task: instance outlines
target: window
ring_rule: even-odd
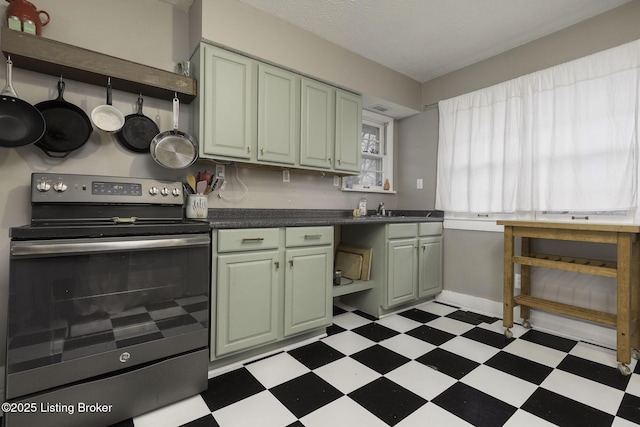
[[[361,149],[362,153],[361,174],[357,176],[342,178],[342,189],[346,191],[373,192],[388,192],[393,191],[393,172],[392,168],[393,162],[393,119],[379,114],[363,110]],[[385,180],[389,180],[390,190],[384,190]]]

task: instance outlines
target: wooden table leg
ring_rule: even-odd
[[[632,329],[631,334],[631,347],[637,351],[640,350],[640,296],[639,292],[640,282],[640,240],[638,239],[638,235],[634,235],[633,238],[631,258],[631,290],[630,294],[631,302],[631,316],[630,320]]]
[[[522,295],[530,295],[531,275],[531,266],[525,265],[520,265],[521,273],[521,283],[520,283]],[[527,257],[531,254],[531,239],[527,237],[521,237],[521,255]],[[520,307],[520,315],[523,320],[524,318],[523,326],[529,328],[530,324],[528,320],[530,316],[530,307],[522,305]]]
[[[510,226],[504,226],[504,277],[503,300],[503,326],[508,329],[513,327],[514,289],[514,279],[513,256],[513,228]],[[508,334],[506,330],[504,334]]]
[[[631,268],[631,234],[627,233],[618,233],[617,246],[617,310],[616,314],[617,318],[617,358],[618,362],[626,365],[630,364],[631,352],[630,342],[631,336],[630,317],[631,299],[630,284]]]

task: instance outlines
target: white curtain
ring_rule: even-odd
[[[639,116],[640,84],[640,40],[487,88],[439,102],[440,120],[436,204],[437,209],[453,212],[481,213],[527,211],[582,211],[625,210],[637,208],[637,128]]]

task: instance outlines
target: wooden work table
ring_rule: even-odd
[[[640,268],[640,226],[632,225],[592,224],[516,221],[498,221],[497,225],[504,225],[504,317],[505,335],[510,338],[512,334],[509,328],[513,327],[513,309],[519,304],[524,327],[530,327],[529,319],[532,308],[577,318],[615,328],[617,333],[617,354],[618,368],[622,374],[628,375],[632,372],[629,367],[632,351],[636,357],[640,348],[640,328],[637,328],[640,303],[638,288]],[[616,278],[617,306],[616,313],[609,313],[531,296],[531,266]],[[612,244],[617,246],[617,257],[616,262],[533,253],[531,247],[531,239],[545,239]],[[514,295],[514,264],[521,264],[521,295]],[[514,254],[514,240],[517,236],[521,239],[521,255]]]

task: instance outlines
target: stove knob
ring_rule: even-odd
[[[153,196],[156,195],[157,195],[158,191],[159,190],[155,187],[151,187],[149,190],[149,194]]]
[[[42,180],[36,184],[36,189],[40,192],[46,192],[50,190],[51,186],[49,183],[47,183],[44,179]]]
[[[53,187],[56,192],[63,192],[67,190],[67,185],[62,182],[55,183]]]
[[[181,192],[179,188],[174,188],[172,191],[173,196],[177,197],[181,195]]]
[[[162,196],[167,196],[169,193],[169,191],[167,187],[165,187],[161,189],[161,192]]]

